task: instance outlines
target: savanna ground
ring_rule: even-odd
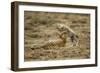
[[[24,57],[25,61],[38,61],[49,60],[53,60],[70,59],[83,59],[90,58],[90,15],[88,14],[83,14],[67,13],[58,13],[42,12],[37,12],[25,11],[24,14],[24,24],[25,22],[24,31],[25,31],[24,34],[24,49],[25,47],[24,53]],[[79,46],[77,46],[71,47],[71,43],[72,44],[68,39],[70,38],[67,38],[67,42],[65,47],[54,48],[48,49],[40,48],[32,50],[31,48],[34,47],[39,46],[49,39],[56,39],[58,31],[56,28],[56,27],[58,23],[62,23],[68,26],[73,30],[74,30],[77,35],[78,35],[79,39]]]

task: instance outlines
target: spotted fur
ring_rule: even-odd
[[[53,48],[64,47],[66,44],[66,37],[67,39],[66,34],[67,33],[64,32],[60,33],[58,38],[54,39],[49,39],[51,40],[45,41],[47,42],[42,45],[36,48],[41,48],[48,49]],[[35,48],[30,48],[33,50]]]
[[[78,46],[79,44],[79,38],[77,34],[69,27],[64,25],[65,24],[57,24],[57,27],[58,31],[63,32],[63,31],[66,32],[67,35],[69,36],[72,43],[72,46]]]

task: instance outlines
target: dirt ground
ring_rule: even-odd
[[[37,12],[25,11],[24,14],[24,32],[25,30],[24,35],[24,60],[27,61],[38,61],[51,60],[55,60],[72,59],[83,59],[90,58],[90,15],[88,14],[83,14],[67,13],[60,13],[44,12]],[[74,30],[77,35],[78,35],[79,39],[79,46],[73,46],[75,47],[70,46],[73,44],[68,39],[70,38],[67,38],[67,42],[65,47],[60,47],[47,49],[41,48],[36,49],[32,50],[31,48],[33,48],[41,45],[47,41],[49,39],[55,39],[57,38],[57,34],[58,32],[56,28],[57,25],[55,24],[58,24],[61,23],[65,25],[70,27],[73,31]]]

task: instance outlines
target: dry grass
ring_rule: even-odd
[[[25,61],[32,61],[47,60],[51,60],[68,59],[81,59],[90,58],[90,15],[86,14],[80,14],[64,13],[56,13],[40,12],[33,12],[25,11],[24,16],[25,25],[24,30],[25,31],[24,36],[24,46],[25,44],[24,49],[25,47],[24,55]],[[47,49],[41,48],[36,49],[32,50],[31,49],[32,47],[36,47],[41,45],[47,41],[49,39],[55,39],[59,36],[57,34],[58,32],[56,28],[56,24],[58,23],[62,23],[70,27],[78,34],[79,38],[79,45],[81,46],[77,46],[71,47],[71,43],[72,44],[69,39],[70,38],[67,38],[67,42],[65,47],[59,47]]]

